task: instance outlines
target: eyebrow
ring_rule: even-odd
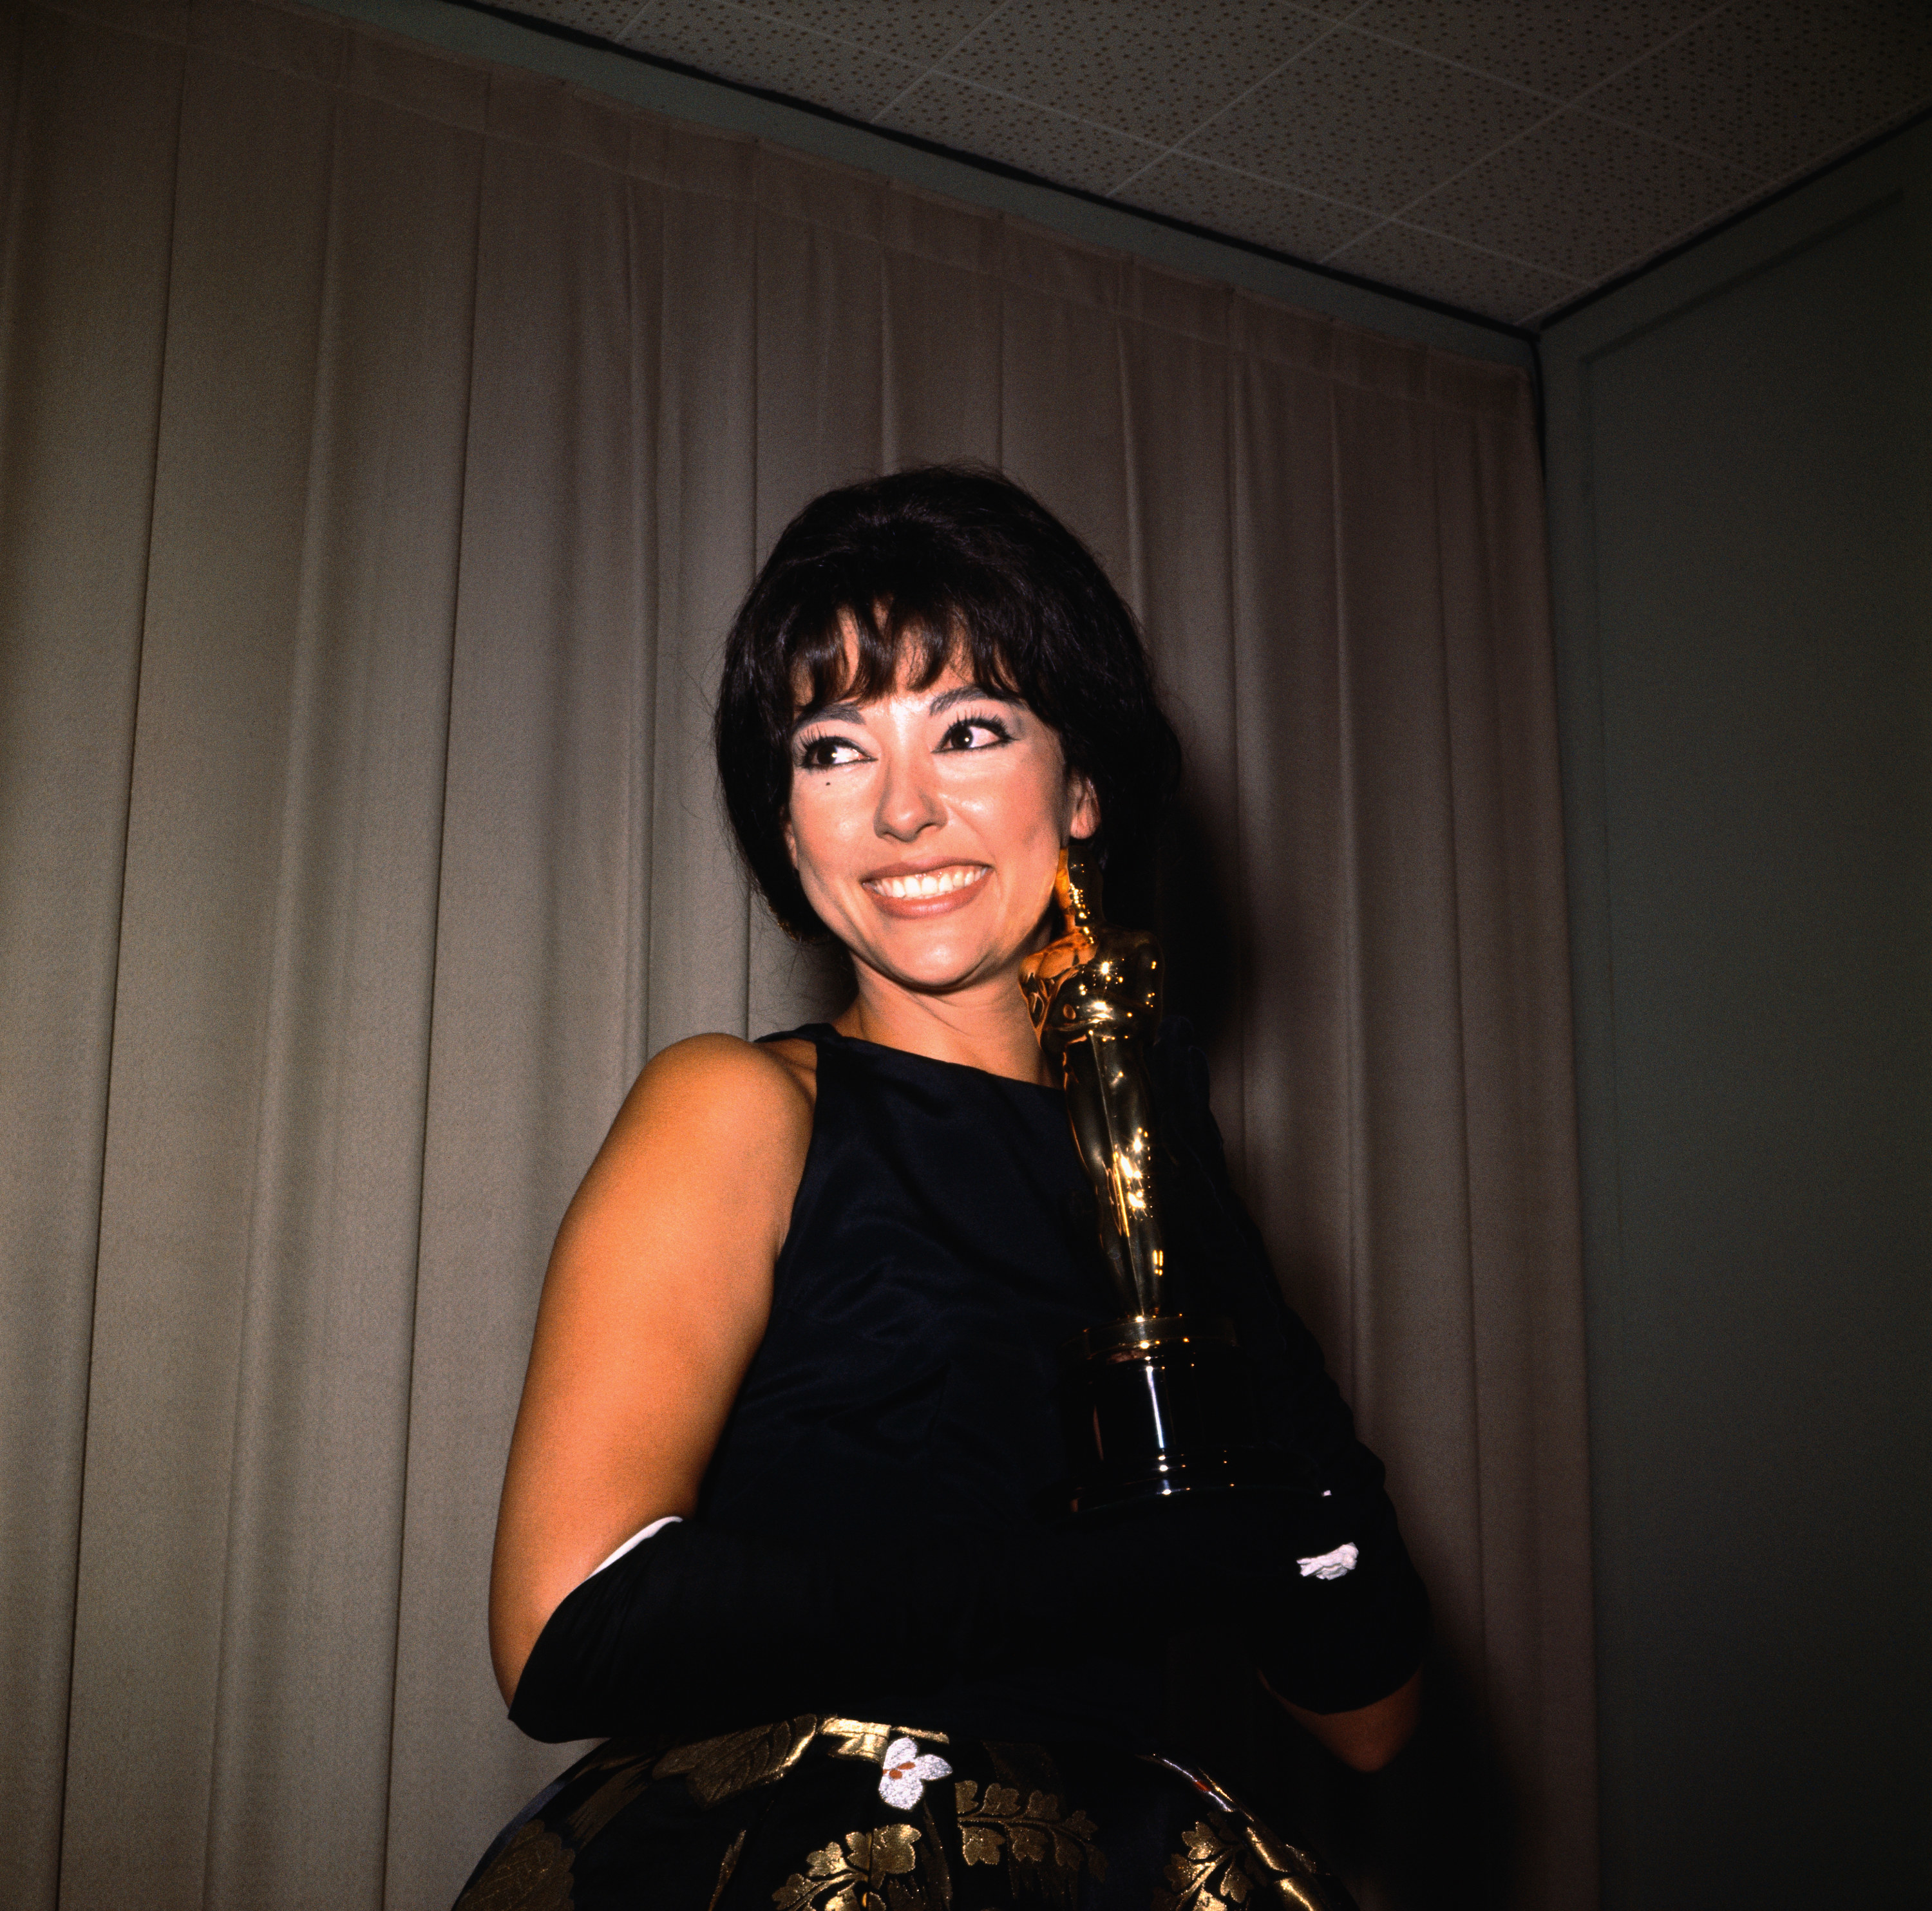
[[[1017,693],[977,684],[958,686],[934,698],[928,705],[926,714],[936,717],[964,702],[988,700],[1017,708],[1024,702]],[[864,722],[862,707],[853,701],[835,702],[802,713],[795,719],[788,735],[793,735],[806,725],[823,721]]]

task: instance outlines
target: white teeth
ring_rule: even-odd
[[[902,877],[884,877],[874,879],[868,885],[890,897],[899,899],[922,899],[946,894],[976,882],[987,873],[984,867],[956,866],[946,869]]]

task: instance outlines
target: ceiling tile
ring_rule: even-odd
[[[1333,262],[1392,286],[1520,320],[1642,264],[1792,178],[1932,106],[1932,0],[496,0],[500,3],[742,83],[792,96],[1298,257]]]
[[[925,67],[940,58],[998,6],[1000,0],[735,0],[740,10],[854,43]]]
[[[1383,284],[1395,284],[1464,309],[1517,324],[1586,290],[1583,282],[1463,245],[1444,237],[1391,222],[1379,225],[1361,238],[1333,255],[1324,262]]]
[[[1244,0],[1012,0],[946,60],[946,71],[1168,145],[1328,28],[1318,16],[1282,4],[1244,4]]]
[[[1124,202],[1172,216],[1306,259],[1318,259],[1373,223],[1372,216],[1356,212],[1285,186],[1236,173],[1186,154],[1173,154],[1120,187],[1116,196]]]
[[[931,76],[882,118],[880,123],[982,157],[998,160],[1060,183],[1104,193],[1158,156],[1160,148],[1119,133],[941,75]]]
[[[1349,24],[1567,101],[1711,10],[1712,0],[1370,0]]]
[[[1547,105],[1520,91],[1345,28],[1323,40],[1183,142],[1199,155],[1378,211],[1394,211],[1548,112]]]
[[[605,39],[614,40],[644,12],[654,10],[657,0],[512,0],[514,10],[555,22]]]
[[[1654,133],[1699,147],[1772,180],[1782,178],[1886,128],[1932,100],[1932,7],[1924,0],[1751,0],[1695,28],[1592,95],[1588,106]]]
[[[709,74],[788,94],[855,117],[870,118],[918,79],[919,67],[792,27],[754,17],[736,6],[661,4],[648,10],[622,37],[622,44],[694,67]]]
[[[1540,265],[1552,271],[1594,281],[1664,248],[1756,193],[1757,181],[1742,171],[1570,109],[1407,211],[1408,223]]]

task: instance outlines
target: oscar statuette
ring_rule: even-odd
[[[1097,1203],[1101,1243],[1120,1304],[1119,1317],[1078,1334],[1064,1348],[1064,1420],[1073,1474],[1060,1504],[1076,1514],[1123,1508],[1184,1492],[1294,1487],[1296,1469],[1287,1454],[1264,1444],[1258,1430],[1252,1378],[1228,1324],[1173,1309],[1163,1290],[1168,1273],[1154,1183],[1156,1128],[1144,1048],[1161,1020],[1162,963],[1158,940],[1150,933],[1108,925],[1101,915],[1097,876],[1076,852],[1062,852],[1055,891],[1068,933],[1023,962],[1022,985],[1042,1050],[1060,1062],[1071,1128]]]

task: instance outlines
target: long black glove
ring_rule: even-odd
[[[1222,1137],[1210,1107],[1207,1062],[1184,1017],[1167,1020],[1150,1053],[1161,1155],[1156,1169],[1170,1252],[1184,1307],[1229,1317],[1256,1376],[1264,1437],[1300,1456],[1324,1496],[1320,1506],[1290,1510],[1303,1561],[1353,1545],[1355,1557],[1296,1568],[1291,1581],[1248,1581],[1237,1595],[1243,1644],[1278,1694],[1318,1713],[1355,1709],[1396,1690],[1420,1664],[1428,1628],[1428,1600],[1402,1540],[1378,1459],[1356,1438],[1352,1414],[1326,1370],[1319,1345],[1284,1300],[1258,1232],[1231,1184]]]
[[[1118,1535],[1096,1535],[1101,1548],[1066,1548],[1044,1532],[1036,1549],[950,1547],[943,1557],[886,1534],[841,1535],[833,1544],[810,1547],[685,1523],[666,1527],[574,1589],[548,1621],[522,1674],[509,1715],[530,1735],[549,1742],[650,1728],[712,1730],[808,1711],[862,1713],[873,1691],[917,1693],[994,1664],[1063,1658],[1118,1637],[1120,1613],[1103,1561],[1126,1563]],[[1076,1634],[1075,1609],[1084,1604],[1088,1622]]]
[[[702,1733],[809,1711],[865,1714],[872,1694],[914,1694],[974,1674],[1083,1658],[1148,1658],[1174,1630],[1231,1627],[1244,1642],[1295,1641],[1262,1661],[1275,1689],[1316,1710],[1340,1710],[1394,1690],[1414,1664],[1412,1624],[1390,1640],[1383,1565],[1394,1530],[1364,1526],[1338,1499],[1190,1496],[1114,1523],[1028,1527],[1000,1542],[946,1547],[944,1556],[860,1535],[836,1544],[804,1547],[682,1522],[661,1530],[574,1589],[551,1616],[524,1669],[509,1716],[528,1735],[550,1742],[646,1730]],[[1344,1553],[1352,1544],[1358,1556],[1337,1577],[1303,1571],[1302,1561]]]

